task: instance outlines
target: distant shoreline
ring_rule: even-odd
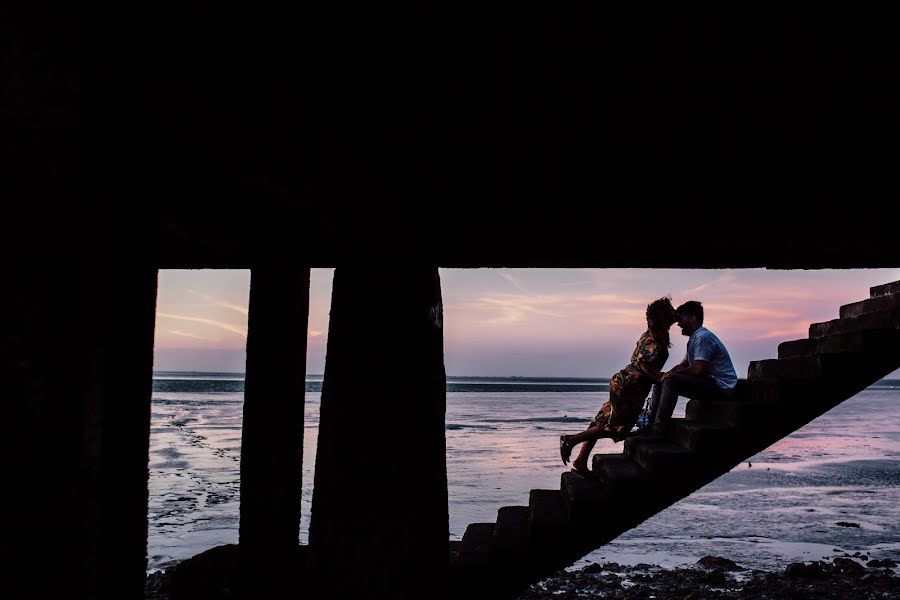
[[[598,383],[608,383],[610,378],[572,377],[544,376],[480,376],[458,375],[447,375],[448,382],[475,382],[508,381],[525,383],[534,382]],[[168,376],[221,376],[244,379],[245,373],[241,372],[218,372],[196,371],[153,371],[153,378]],[[885,378],[877,381],[870,386],[881,385],[887,385],[900,386],[900,379],[889,379]],[[315,381],[323,379],[324,375],[315,373],[307,373],[306,377],[311,378]]]

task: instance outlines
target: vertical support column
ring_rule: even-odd
[[[296,579],[290,561],[297,555],[301,502],[307,331],[309,306],[310,269],[271,265],[252,269],[251,278],[241,456],[241,493],[239,537],[244,576],[243,581],[249,593],[278,585],[282,575]]]
[[[103,326],[102,350],[94,356],[92,384],[97,384],[102,408],[99,434],[101,442],[101,515],[99,564],[96,575],[99,582],[99,597],[105,599],[142,598],[147,562],[149,450],[152,386],[153,351],[158,272],[155,267],[126,265],[103,275],[104,303],[98,320]]]
[[[322,397],[310,536],[310,551],[321,588],[333,597],[368,597],[406,599],[444,596],[448,556],[448,520],[445,429],[446,381],[443,358],[442,311],[439,274],[437,268],[338,268],[335,273]]]
[[[10,575],[4,578],[11,598],[67,597],[136,600],[143,598],[146,568],[149,425],[157,269],[138,262],[90,267],[84,264],[46,266],[12,273],[2,305],[5,322],[2,355],[8,426],[1,447],[9,493],[3,495],[1,510],[8,518],[0,560]]]

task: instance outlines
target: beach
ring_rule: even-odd
[[[725,556],[745,568],[780,573],[792,562],[827,560],[859,552],[874,560],[900,560],[900,384],[884,380],[866,390],[664,511],[573,564],[572,572],[592,564],[652,564],[664,569],[689,568],[705,556]],[[452,378],[448,380],[446,435],[451,539],[460,539],[468,523],[494,521],[499,507],[527,504],[530,488],[558,489],[562,466],[557,447],[559,434],[581,431],[608,395],[606,380]],[[148,571],[158,571],[214,546],[237,542],[241,411],[243,383],[240,374],[159,374],[155,376],[151,433]],[[320,382],[311,376],[306,397],[301,542],[306,543],[314,470]],[[595,452],[620,452],[622,447],[606,440],[599,443]],[[402,385],[402,378],[387,377],[375,385]],[[681,400],[674,416],[683,415],[685,400]],[[377,444],[377,437],[363,444]]]

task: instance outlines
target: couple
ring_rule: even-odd
[[[630,364],[613,376],[609,382],[610,395],[586,430],[578,434],[560,436],[560,452],[563,463],[567,464],[574,446],[581,443],[579,454],[572,462],[574,471],[582,475],[589,475],[588,459],[597,439],[607,437],[619,442],[629,434],[639,415],[652,384],[653,389],[647,424],[643,429],[655,434],[665,433],[679,396],[703,400],[734,399],[737,376],[727,349],[715,335],[703,326],[704,312],[700,301],[689,301],[674,309],[668,296],[652,302],[646,309],[647,330],[642,334],[632,355]],[[668,372],[661,372],[671,348],[669,329],[676,321],[681,328],[682,334],[689,337],[685,358]]]

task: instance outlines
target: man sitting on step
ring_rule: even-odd
[[[665,434],[679,396],[702,400],[733,400],[736,396],[737,375],[728,352],[723,343],[713,333],[703,326],[704,312],[701,303],[697,301],[688,301],[677,308],[678,322],[683,335],[689,336],[685,358],[677,365],[663,375],[661,383],[654,385],[651,400],[646,430],[654,434]]]

